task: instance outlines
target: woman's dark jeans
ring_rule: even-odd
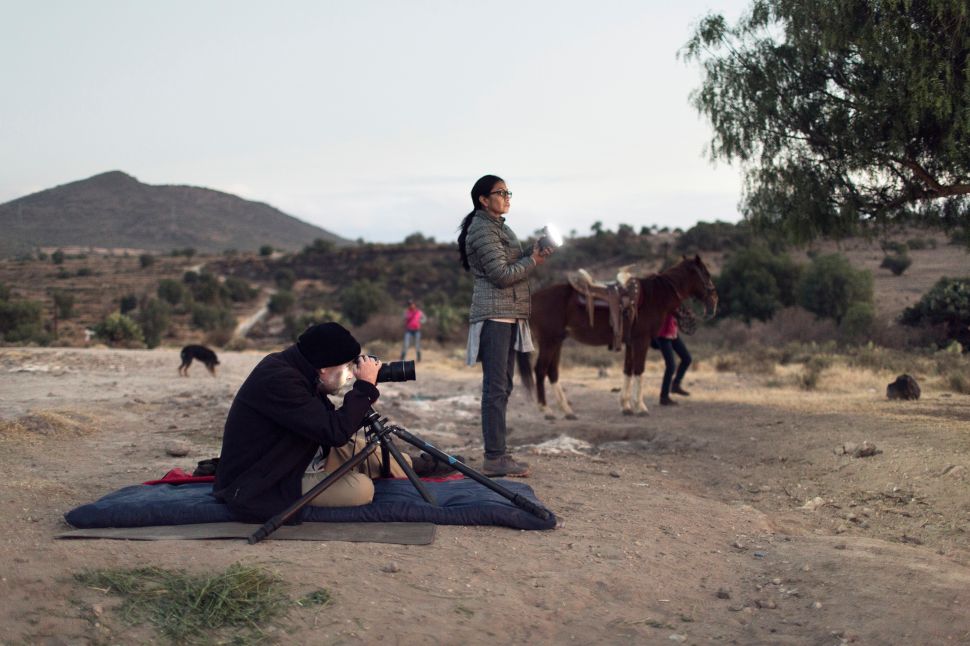
[[[506,416],[508,400],[513,387],[514,353],[517,325],[486,320],[482,328],[479,347],[479,358],[482,362],[483,376],[483,385],[481,406],[484,452],[486,458],[496,458],[506,454]]]
[[[674,339],[658,338],[657,341],[665,363],[661,394],[661,399],[669,398],[672,376],[674,384],[680,384],[692,361],[692,357],[680,337]],[[674,356],[675,351],[680,359],[680,363],[676,370],[676,376],[674,376],[675,368],[675,361]]]

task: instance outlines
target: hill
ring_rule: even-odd
[[[38,248],[75,247],[119,248],[163,252],[178,248],[191,248],[207,252],[218,252],[228,249],[255,250],[266,244],[282,250],[297,250],[317,237],[340,245],[350,242],[333,233],[301,221],[269,205],[211,189],[187,186],[145,184],[120,171],[112,171],[28,195],[0,205],[0,228],[5,232],[0,241],[0,255],[7,256],[28,253]]]

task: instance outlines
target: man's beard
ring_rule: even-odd
[[[344,393],[349,390],[352,385],[353,379],[353,373],[350,367],[345,367],[338,373],[332,374],[330,379],[326,380],[320,379],[318,383],[318,391],[325,395],[333,396],[337,396]]]

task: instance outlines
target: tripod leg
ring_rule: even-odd
[[[334,472],[318,483],[299,499],[286,509],[267,521],[248,538],[249,544],[254,544],[264,539],[288,521],[299,511],[335,482],[364,461],[377,447],[376,440],[369,440],[365,448],[346,462],[340,465]]]
[[[447,463],[461,473],[501,495],[517,506],[543,520],[548,520],[552,515],[550,511],[519,494],[514,493],[473,469],[402,428],[396,426],[389,428],[393,434],[412,445],[423,450],[440,461]]]
[[[392,438],[385,436],[381,436],[380,440],[382,448],[387,453],[388,451],[404,472],[408,479],[417,490],[425,501],[433,505],[437,506],[437,502],[421,481],[412,468],[403,457],[400,451],[393,442]],[[395,427],[390,427],[391,433]],[[385,469],[389,466],[385,462]]]

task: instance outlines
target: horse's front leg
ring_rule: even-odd
[[[622,414],[627,415],[632,415],[634,411],[631,402],[631,396],[630,398],[632,379],[632,375],[624,373],[624,380],[620,399]]]
[[[555,397],[560,407],[564,413],[566,419],[573,420],[578,419],[570,406],[560,382],[557,381],[551,385]]]
[[[635,413],[638,415],[649,415],[649,410],[644,400],[645,393],[643,385],[643,375],[647,349],[645,344],[637,343],[627,345],[627,355],[625,363],[628,363],[631,367],[631,372],[635,387]]]

